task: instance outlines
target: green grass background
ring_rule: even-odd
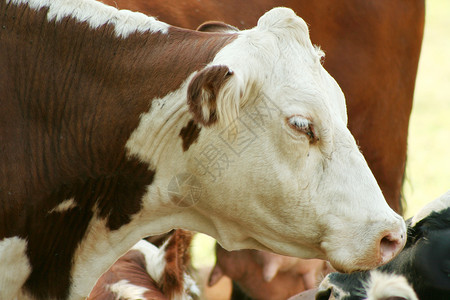
[[[422,206],[450,189],[450,0],[426,0],[426,20],[424,37],[419,65],[413,108],[410,123],[408,141],[408,158],[406,172],[407,176],[404,186],[404,193],[407,205],[405,217],[411,216]],[[197,235],[194,240],[193,247],[193,262],[196,267],[214,264],[214,239],[204,235]]]

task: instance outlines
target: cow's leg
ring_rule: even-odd
[[[0,241],[0,299],[14,299],[19,293],[23,285],[31,272],[30,264],[26,254],[27,244],[26,240],[16,237],[12,237],[10,238],[6,238]]]

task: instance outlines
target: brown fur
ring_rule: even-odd
[[[201,128],[196,124],[194,120],[190,120],[186,126],[182,128],[180,132],[180,136],[182,139],[183,143],[182,145],[183,151],[187,151],[194,142],[196,142],[200,132]]]
[[[221,48],[234,39],[234,35],[205,33],[172,28],[169,35],[158,33],[136,33],[123,40],[115,36],[113,25],[104,25],[95,30],[68,17],[56,23],[47,21],[47,8],[37,12],[24,5],[6,4],[4,0],[0,4],[0,91],[2,106],[0,110],[0,205],[2,212],[0,219],[0,239],[17,235],[28,240],[27,253],[33,270],[26,283],[27,291],[38,299],[67,298],[71,282],[70,276],[74,251],[83,239],[96,207],[99,218],[106,218],[108,230],[117,230],[130,221],[132,216],[141,210],[141,199],[157,170],[148,170],[150,166],[126,154],[125,143],[139,122],[139,116],[150,109],[152,99],[163,96],[179,88],[188,75],[208,64]],[[63,201],[74,198],[76,207],[63,212],[47,213]]]
[[[178,26],[194,29],[207,20],[218,20],[243,29],[251,28],[256,25],[258,19],[263,13],[276,6],[283,6],[291,8],[309,24],[312,42],[322,47],[327,54],[323,65],[337,81],[346,96],[349,120],[349,128],[359,144],[364,155],[379,184],[388,203],[396,211],[402,214],[401,192],[406,160],[408,126],[412,103],[417,69],[423,34],[425,5],[425,0],[394,1],[386,0],[254,0],[243,1],[239,0],[220,1],[216,0],[189,1],[179,0],[156,1],[138,0],[103,0],[110,4],[155,15],[162,20]]]
[[[194,233],[180,229],[175,231],[174,235],[170,239],[166,247],[166,252],[165,256],[166,264],[161,284],[163,293],[171,299],[174,295],[182,292],[184,285],[184,281],[183,274],[186,273],[187,269],[190,264],[190,246]]]

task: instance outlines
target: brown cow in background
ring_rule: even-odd
[[[425,0],[318,0],[314,1],[306,0],[229,0],[225,1],[211,0],[192,1],[180,0],[152,1],[148,0],[102,0],[103,2],[122,9],[137,10],[156,17],[163,21],[173,25],[194,29],[204,22],[210,20],[223,21],[244,30],[255,26],[259,16],[277,5],[291,8],[309,24],[312,42],[322,47],[326,54],[324,65],[327,70],[338,82],[346,97],[349,121],[348,126],[357,141],[389,204],[395,211],[402,213],[401,193],[406,161],[407,140],[408,126],[412,105],[417,69],[423,34],[425,5]]]
[[[216,244],[216,254],[217,260],[208,280],[208,286],[214,286],[225,275],[233,280],[231,300],[246,299],[271,300],[284,300],[300,292],[316,287],[323,277],[333,270],[327,262],[317,259],[303,259],[279,255],[268,252],[255,250],[226,251],[218,244]]]

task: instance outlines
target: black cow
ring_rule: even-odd
[[[322,282],[316,295],[316,300],[326,300],[330,299],[353,300],[365,299],[372,300],[402,299],[409,300],[417,299],[424,300],[432,299],[437,300],[450,300],[450,190],[447,193],[427,205],[415,216],[407,221],[408,227],[408,239],[405,247],[401,253],[389,263],[374,270],[363,272],[356,272],[351,274],[331,273]]]

